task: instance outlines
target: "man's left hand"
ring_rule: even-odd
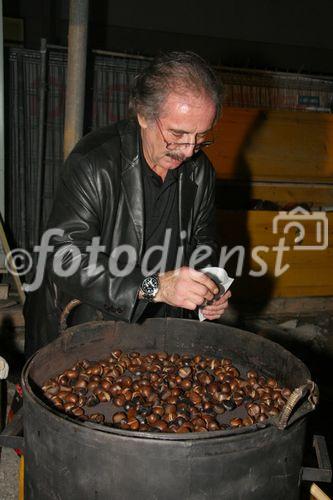
[[[227,308],[228,306],[228,300],[231,296],[231,292],[227,291],[224,295],[210,305],[205,306],[201,310],[202,313],[206,319],[211,320],[219,319],[223,314]]]

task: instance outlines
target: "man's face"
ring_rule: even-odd
[[[205,95],[201,95],[190,93],[183,95],[171,92],[165,101],[159,116],[158,120],[148,120],[141,115],[138,115],[138,120],[141,128],[141,132],[144,156],[149,166],[159,175],[164,179],[168,170],[178,168],[183,161],[192,156],[194,152],[194,145],[203,141],[206,133],[210,131],[214,121],[216,111],[214,103]],[[172,143],[188,143],[193,144],[183,149],[168,149],[165,142]]]

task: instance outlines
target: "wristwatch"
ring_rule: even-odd
[[[140,288],[142,292],[143,296],[143,299],[149,302],[154,302],[154,299],[157,294],[159,290],[159,278],[157,274],[152,274],[154,275],[147,276],[143,281]]]

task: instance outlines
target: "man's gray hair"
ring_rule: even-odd
[[[154,119],[158,117],[164,101],[171,92],[176,92],[180,94],[190,91],[201,94],[204,93],[210,98],[215,105],[216,109],[215,122],[220,114],[222,106],[222,85],[220,79],[209,64],[197,54],[187,51],[183,52],[171,51],[157,56],[135,79],[132,88],[130,99],[130,110],[133,115],[141,114],[147,119]]]

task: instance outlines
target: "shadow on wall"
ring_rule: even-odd
[[[258,313],[265,307],[272,297],[274,286],[274,277],[268,272],[260,277],[253,274],[256,269],[251,255],[251,238],[248,226],[248,211],[253,207],[252,190],[252,179],[250,167],[246,158],[246,154],[258,132],[265,122],[265,111],[259,111],[247,130],[234,162],[234,168],[231,180],[217,180],[216,191],[216,201],[218,217],[219,241],[221,249],[225,248],[226,255],[231,254],[225,266],[229,275],[235,278],[232,288],[232,303],[238,315],[238,321],[241,325],[245,312]],[[231,249],[235,250],[232,255]]]

